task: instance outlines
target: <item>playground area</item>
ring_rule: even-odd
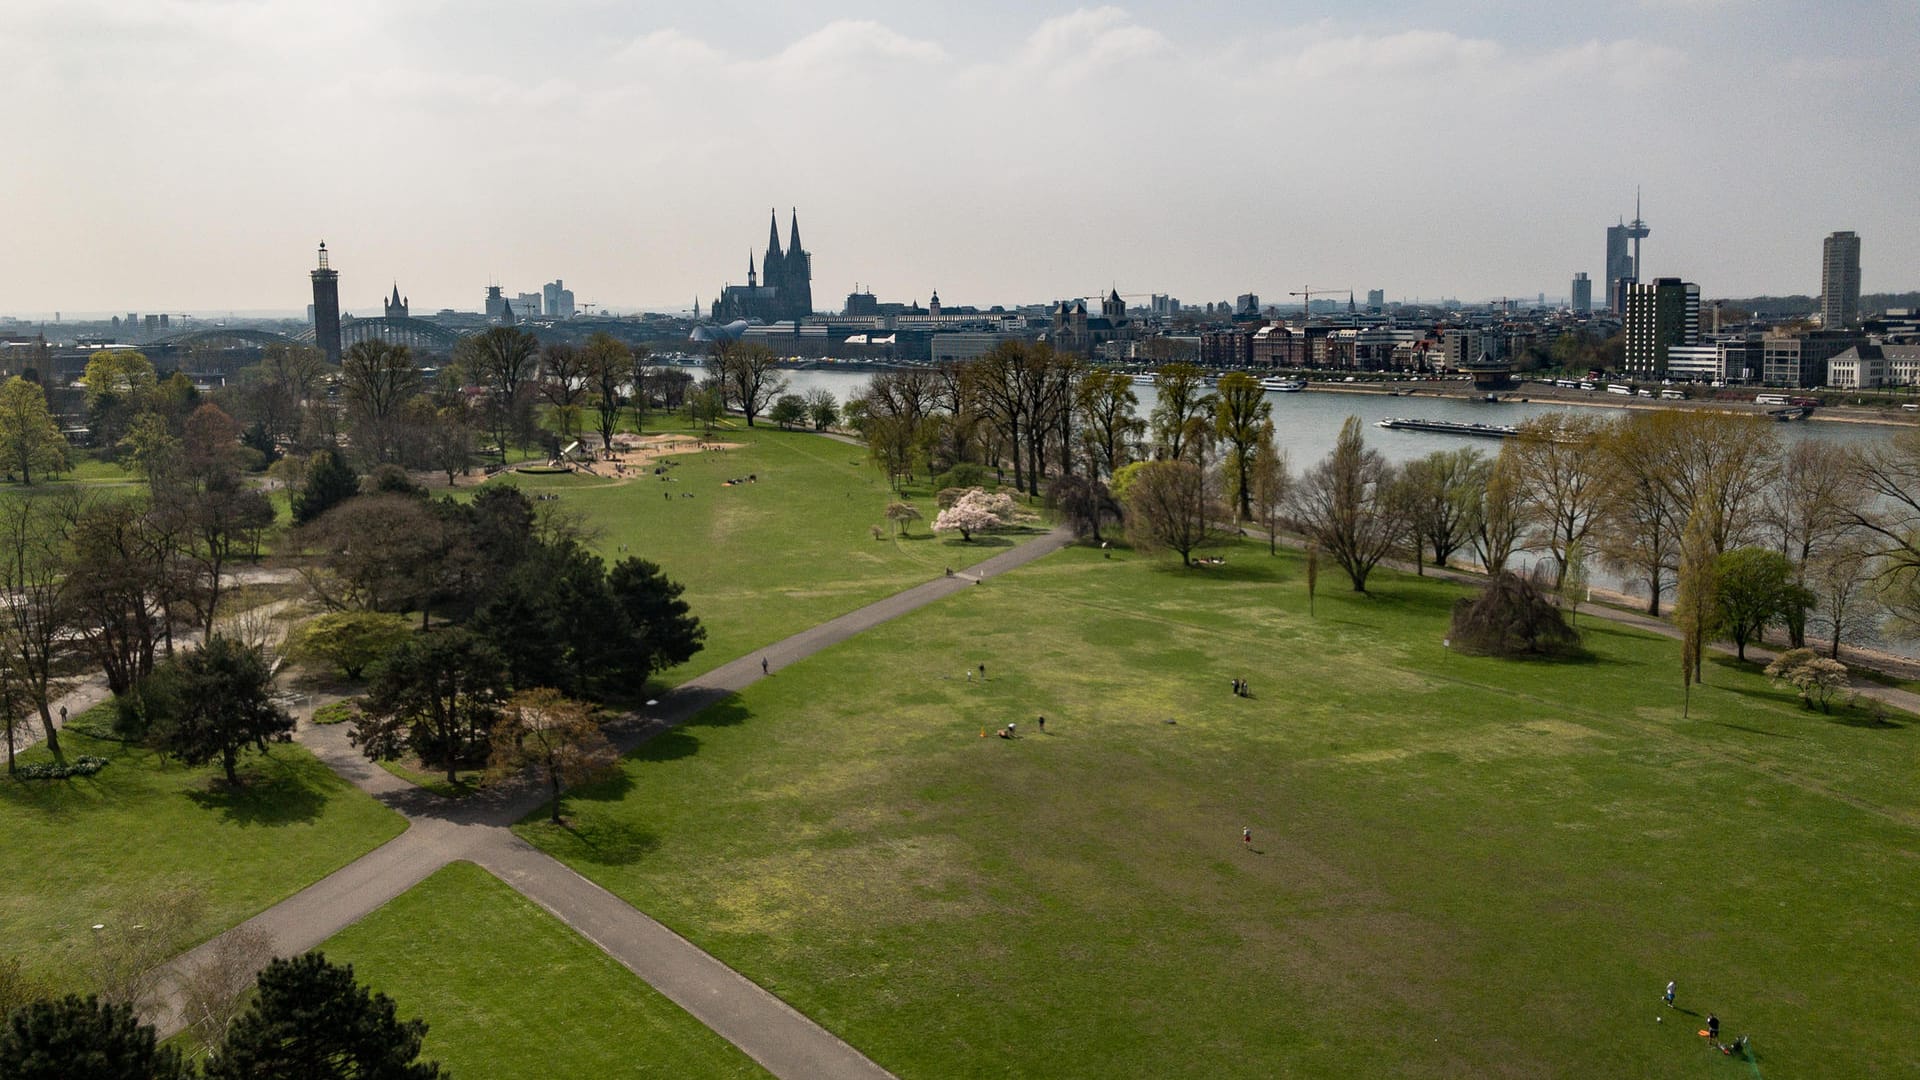
[[[657,475],[674,462],[661,463],[661,459],[689,454],[738,450],[742,444],[718,441],[701,436],[679,433],[648,435],[621,432],[615,435],[611,447],[602,449],[597,435],[589,434],[570,442],[558,455],[542,464],[523,464],[511,471],[534,474],[570,473],[593,476],[621,483]]]

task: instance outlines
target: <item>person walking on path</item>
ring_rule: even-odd
[[[1671,980],[1666,986],[1663,998],[1666,1005],[1670,1008],[1674,1006],[1675,996],[1675,982]]]
[[[761,665],[763,676],[769,674],[769,663],[766,657],[761,657]]]

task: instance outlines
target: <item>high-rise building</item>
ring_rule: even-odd
[[[1699,308],[1699,286],[1676,278],[1659,278],[1647,283],[1632,282],[1627,289],[1624,366],[1628,374],[1636,378],[1663,378],[1666,374],[1669,347],[1698,344]]]
[[[1592,299],[1591,282],[1586,272],[1577,272],[1571,282],[1570,301],[1571,310],[1578,314],[1590,313],[1592,309]]]
[[[1384,289],[1370,289],[1367,293],[1367,309],[1370,314],[1381,314],[1384,309]]]
[[[341,334],[338,295],[338,274],[329,267],[329,256],[323,240],[318,248],[318,265],[310,274],[312,280],[315,338],[315,344],[322,352],[328,363],[338,365],[341,361]]]
[[[533,318],[541,315],[543,310],[543,293],[522,292],[517,294],[513,297],[512,302],[516,314],[522,318]],[[552,309],[549,305],[544,308],[548,315],[552,315]]]
[[[499,320],[505,317],[509,310],[507,298],[503,295],[502,288],[497,285],[489,285],[487,289],[484,310],[485,317],[490,320]]]
[[[1628,283],[1639,282],[1643,265],[1641,261],[1640,241],[1650,235],[1650,229],[1641,217],[1639,197],[1636,193],[1636,217],[1631,223],[1623,222],[1607,229],[1605,277],[1609,307],[1616,314],[1625,314]]]
[[[558,279],[543,286],[543,300],[545,313],[549,318],[568,319],[574,316],[574,292],[565,288],[562,279]]]
[[[1860,240],[1856,233],[1849,231],[1836,231],[1824,240],[1821,300],[1822,327],[1829,329],[1841,329],[1858,325],[1860,321]]]

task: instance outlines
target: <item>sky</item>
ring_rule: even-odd
[[[652,3],[611,0],[1,0],[0,313],[303,311],[317,241],[328,242],[345,310],[366,313],[396,282],[418,311],[478,309],[488,283],[528,292],[557,277],[599,310],[683,309],[743,279],[765,244],[769,208],[798,209],[819,310],[836,310],[857,283],[890,300],[1009,306],[1117,290],[1206,303],[1250,291],[1284,304],[1289,290],[1385,290],[1389,299],[1565,296],[1574,271],[1603,276],[1604,227],[1632,214],[1638,187],[1649,227],[1643,276],[1685,276],[1710,296],[1818,292],[1821,237],[1840,228],[1860,233],[1865,291],[1920,289],[1920,222],[1912,203],[1920,165],[1920,4],[1908,0],[1623,0],[1614,3],[1187,0],[1104,6],[1016,2]]]

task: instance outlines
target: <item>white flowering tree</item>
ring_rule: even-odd
[[[970,542],[974,533],[993,531],[1010,527],[1022,518],[1021,512],[1011,496],[1004,493],[990,493],[976,486],[964,493],[936,517],[933,527],[935,533],[959,531],[964,541]]]

